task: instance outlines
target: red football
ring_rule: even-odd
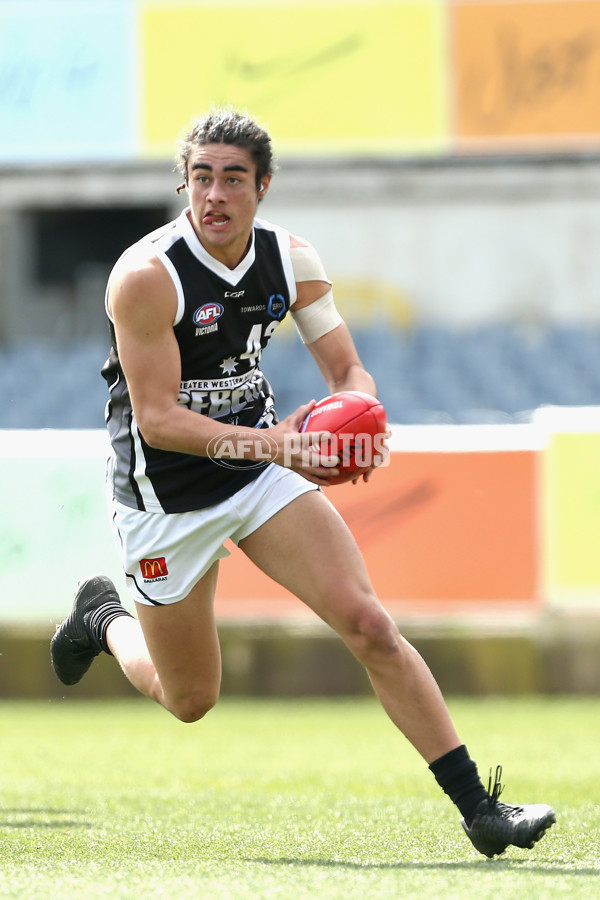
[[[303,422],[301,431],[324,431],[332,433],[332,437],[322,445],[324,454],[338,455],[340,474],[329,479],[331,485],[341,484],[352,479],[362,469],[368,469],[372,464],[374,455],[380,454],[386,433],[387,416],[384,407],[377,398],[359,391],[342,391],[326,397],[318,402]]]

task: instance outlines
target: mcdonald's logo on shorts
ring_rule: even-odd
[[[151,559],[147,558],[140,560],[140,568],[144,580],[156,580],[165,578],[168,574],[168,571],[165,557]]]

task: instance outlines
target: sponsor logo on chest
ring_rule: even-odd
[[[195,326],[195,336],[201,336],[219,331],[219,320],[225,312],[225,306],[220,301],[209,301],[198,307],[193,314],[193,322]],[[246,305],[236,306],[237,310],[244,315],[253,315],[266,312],[269,318],[279,321],[284,317],[287,309],[286,299],[281,293],[270,295],[267,302],[250,303]],[[245,290],[238,291],[225,291],[224,300],[240,299],[244,297]]]

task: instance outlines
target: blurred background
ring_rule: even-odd
[[[176,215],[184,205],[173,170],[177,138],[193,118],[215,103],[246,109],[263,123],[273,138],[280,168],[259,213],[314,243],[333,282],[338,307],[352,328],[363,361],[375,376],[390,419],[397,427],[474,426],[530,427],[540,407],[587,408],[600,404],[600,0],[532,0],[496,2],[325,0],[319,4],[297,0],[163,2],[145,0],[0,0],[0,425],[4,509],[13,510],[0,529],[6,590],[1,619],[55,618],[56,594],[34,590],[31,573],[68,574],[105,540],[94,537],[98,469],[74,479],[75,466],[99,466],[105,447],[78,446],[75,464],[45,429],[77,432],[102,428],[106,392],[98,372],[109,350],[102,298],[107,276],[118,254],[134,240]],[[508,599],[536,610],[563,595],[594,608],[600,583],[595,540],[600,537],[600,487],[595,479],[596,434],[566,451],[558,438],[548,463],[547,428],[517,438],[495,436],[485,449],[531,454],[526,486],[505,472],[501,492],[519,484],[524,506],[497,515],[506,530],[487,542],[509,541],[516,522],[530,524],[526,578]],[[325,389],[292,329],[285,322],[262,363],[274,383],[282,416]],[[414,509],[433,511],[449,483],[464,485],[473,469],[442,476],[435,468],[401,488]],[[456,551],[451,575],[440,569],[451,599],[506,601],[506,586],[488,590],[484,578],[463,588],[465,566]],[[446,448],[447,429],[425,439],[427,466]],[[417,614],[409,602],[420,596],[416,578],[401,591],[406,615]],[[46,513],[32,523],[30,508],[40,503],[40,492],[50,491]],[[569,422],[569,433],[594,431],[585,415]],[[449,520],[438,518],[432,534],[447,544]],[[520,568],[506,548],[497,570]],[[437,584],[421,590],[426,600],[438,599],[444,589]],[[479,489],[499,480],[490,470]],[[460,438],[467,466],[471,447]],[[70,565],[60,556],[67,540]],[[469,544],[472,559],[483,552]],[[421,573],[431,561],[420,556]]]

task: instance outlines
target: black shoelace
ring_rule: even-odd
[[[492,784],[492,770],[490,768],[488,784],[488,793],[490,796],[490,806],[494,806],[497,802],[505,787],[501,783],[502,769],[502,765],[497,765],[495,773],[493,787]]]

